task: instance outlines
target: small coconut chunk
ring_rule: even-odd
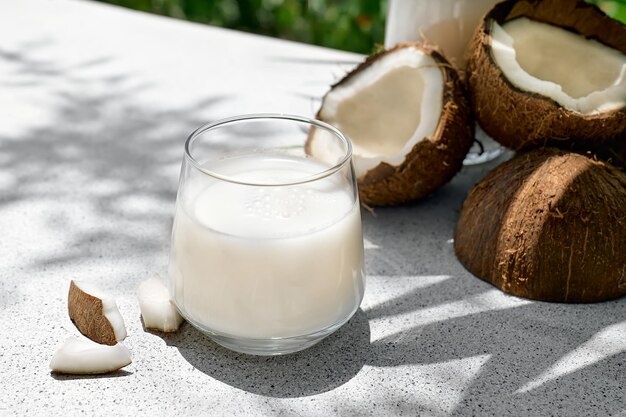
[[[617,50],[560,27],[522,17],[505,23],[501,26],[496,22],[492,21],[492,50],[495,61],[512,84],[522,90],[539,94],[552,99],[564,107],[583,114],[591,114],[620,108],[626,106],[626,55]]]
[[[70,318],[82,334],[94,341],[98,343],[109,345],[114,345],[118,342],[124,340],[126,336],[126,330],[124,322],[114,299],[103,293],[98,287],[91,283],[76,281],[71,281],[68,297],[68,309]]]
[[[68,374],[100,374],[112,372],[120,369],[131,363],[131,358],[129,350],[121,343],[111,346],[99,344],[87,339],[79,339],[74,337],[70,337],[62,344],[54,354],[50,363],[50,367],[54,372]]]
[[[160,278],[154,277],[141,283],[139,287],[138,296],[140,307],[142,317],[146,328],[166,332],[175,332],[183,321],[182,315],[180,315],[171,301],[169,292]]]

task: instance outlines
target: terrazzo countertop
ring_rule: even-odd
[[[0,2],[0,240],[2,259],[0,267],[0,415],[296,415],[300,416],[407,415],[495,415],[626,416],[626,299],[591,305],[569,305],[534,302],[507,296],[465,271],[453,254],[452,236],[458,210],[470,186],[494,165],[465,168],[452,182],[421,203],[363,213],[366,253],[367,289],[361,308],[347,325],[311,349],[283,357],[252,357],[230,352],[213,343],[187,324],[173,336],[143,331],[136,294],[138,282],[166,270],[173,209],[184,140],[198,125],[223,117],[250,112],[286,112],[312,116],[321,94],[361,58],[357,55],[147,15],[97,3],[68,0],[6,0]],[[47,366],[58,343],[78,333],[69,320],[65,303],[70,279],[93,280],[115,297],[127,324],[133,363],[117,373],[96,378],[53,375]]]

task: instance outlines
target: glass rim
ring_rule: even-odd
[[[295,115],[279,113],[254,113],[252,114],[246,114],[224,118],[204,124],[192,132],[185,141],[185,159],[192,164],[195,169],[207,175],[219,180],[241,185],[256,186],[285,186],[309,183],[332,175],[343,168],[352,159],[352,145],[349,139],[337,128],[325,122],[316,119]],[[219,174],[202,166],[194,157],[191,153],[191,146],[200,135],[217,127],[242,121],[257,120],[284,120],[308,124],[319,127],[331,132],[342,142],[346,145],[346,149],[344,157],[338,162],[329,168],[325,170],[295,180],[260,183],[239,180],[227,175]]]

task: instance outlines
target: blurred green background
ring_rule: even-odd
[[[376,49],[384,40],[384,26],[388,0],[188,0],[99,0],[134,9],[212,25],[255,33],[367,54]],[[597,5],[609,15],[626,23],[626,0],[587,0]]]

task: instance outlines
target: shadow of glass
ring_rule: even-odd
[[[369,322],[364,312],[360,308],[353,317],[337,331],[309,349],[289,355],[268,357],[245,355],[228,350],[218,345],[187,323],[175,334],[159,334],[168,345],[176,346],[183,358],[201,372],[226,384],[245,391],[269,397],[290,398],[314,395],[329,391],[346,383],[358,374],[369,356],[370,336]]]

